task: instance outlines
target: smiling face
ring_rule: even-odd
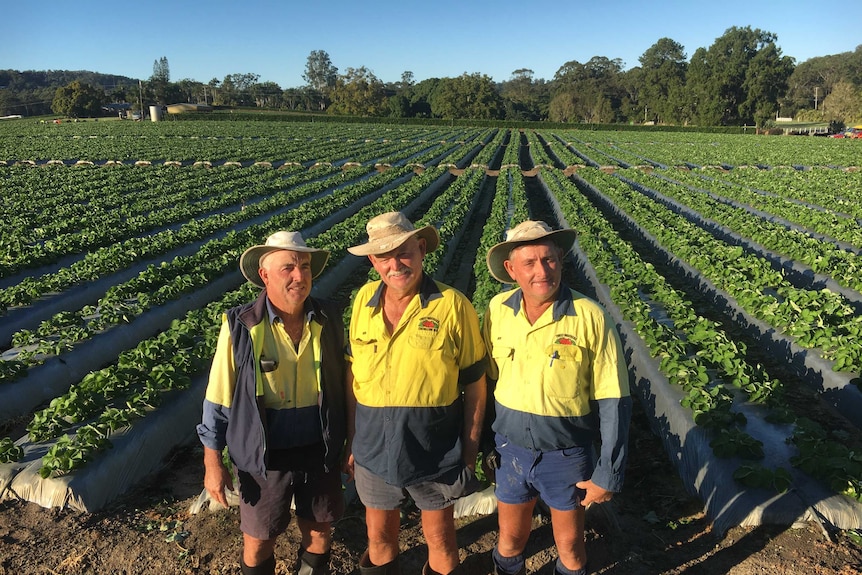
[[[426,252],[426,245],[424,239],[412,236],[396,249],[377,255],[368,256],[374,268],[378,273],[389,291],[394,295],[401,297],[418,293],[422,277],[423,260]]]
[[[302,307],[312,288],[311,257],[309,253],[286,250],[276,250],[262,257],[259,264],[259,274],[267,290],[267,296],[276,308],[286,311],[294,310]]]
[[[553,241],[544,241],[515,247],[509,254],[509,259],[504,261],[505,269],[520,287],[526,300],[534,305],[551,302],[555,299],[561,284],[562,268],[562,251]]]

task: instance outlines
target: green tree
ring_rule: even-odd
[[[411,116],[411,109],[410,100],[402,93],[398,93],[388,98],[387,103],[389,110],[389,117],[398,118],[405,118]]]
[[[758,118],[762,119],[770,110],[776,111],[780,93],[793,69],[793,61],[788,57],[783,57],[776,43],[776,35],[758,29],[731,27],[707,49],[699,48],[692,57],[689,67],[686,85],[691,108],[695,111],[698,122],[703,125],[737,125],[755,123]],[[777,85],[777,89],[770,89],[771,84]]]
[[[56,114],[74,118],[85,117],[96,117],[101,115],[101,109],[106,100],[104,91],[76,80],[65,86],[57,89],[52,104],[52,110]]]
[[[442,79],[432,95],[431,104],[431,111],[434,116],[446,119],[466,118],[477,119],[502,119],[504,105],[491,77],[478,73],[469,74],[465,73],[456,78],[446,78]]]
[[[756,127],[761,128],[767,122],[777,115],[779,107],[778,103],[781,96],[786,92],[788,79],[792,73],[794,66],[792,58],[781,55],[780,48],[773,42],[762,47],[750,61],[743,86],[746,98],[740,107],[740,114],[744,119],[753,117]]]
[[[302,78],[307,82],[308,86],[322,96],[318,104],[318,109],[324,110],[327,104],[326,99],[329,90],[334,86],[338,76],[338,68],[333,65],[327,52],[323,50],[314,50],[308,55],[305,71]]]
[[[414,74],[411,70],[402,72],[399,88],[400,90],[404,90],[409,88],[415,84]]]
[[[848,82],[858,89],[862,89],[862,44],[855,51],[826,56],[812,58],[801,63],[796,66],[788,81],[788,89],[781,101],[783,116],[794,116],[802,110],[819,110],[824,100],[832,91],[835,85],[841,82]]]
[[[585,64],[574,61],[567,62],[559,68],[555,75],[548,117],[553,121],[570,122],[608,123],[623,120],[621,108],[626,92],[623,82],[621,60],[595,56]]]
[[[153,72],[148,82],[148,88],[152,93],[156,101],[160,104],[164,105],[177,98],[178,92],[175,86],[171,86],[170,81],[170,72],[167,57],[163,56],[159,59],[154,61],[153,68]]]
[[[550,99],[550,92],[548,84],[543,80],[533,80],[534,70],[523,68],[513,71],[510,80],[500,83],[499,92],[504,101],[505,111],[505,118],[511,120],[517,120],[538,121],[546,118]]]
[[[823,100],[823,110],[828,120],[836,120],[847,125],[862,121],[862,92],[851,83],[847,81],[843,81],[835,84],[831,93]]]
[[[334,86],[330,91],[330,97],[332,102],[327,111],[336,114],[359,116],[384,116],[389,110],[386,104],[383,83],[366,67],[355,68],[348,68],[344,74],[338,76]]]
[[[265,82],[254,85],[253,92],[255,95],[255,103],[257,107],[276,108],[281,107],[283,102],[283,92],[281,88],[277,83],[271,82]]]
[[[684,122],[685,96],[685,79],[688,66],[683,46],[670,38],[661,38],[639,58],[642,72],[639,100],[643,107],[644,121],[653,120],[659,123],[675,124]]]

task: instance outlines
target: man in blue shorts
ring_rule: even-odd
[[[346,437],[346,374],[344,328],[340,311],[310,295],[313,279],[323,271],[330,253],[307,246],[298,232],[280,231],[270,236],[264,245],[251,246],[240,258],[240,267],[247,280],[263,289],[256,301],[228,310],[224,316],[208,384],[198,434],[204,446],[205,487],[213,499],[226,506],[225,489],[234,489],[231,474],[221,459],[225,445],[238,475],[243,549],[240,564],[243,575],[274,575],[276,537],[285,531],[291,519],[290,505],[293,499],[301,539],[294,572],[299,575],[328,575],[332,524],[345,510],[340,471]]]
[[[362,575],[398,575],[400,507],[410,496],[421,511],[422,526],[428,549],[428,560],[423,569],[424,575],[447,575],[460,567],[453,514],[454,500],[476,489],[477,482],[474,472],[486,400],[485,376],[486,354],[476,312],[465,295],[423,273],[423,256],[439,246],[439,235],[432,225],[417,229],[401,212],[390,212],[372,218],[367,224],[368,242],[348,249],[354,255],[367,256],[382,279],[365,284],[354,297],[349,333],[349,369],[352,385],[348,385],[348,423],[351,451],[345,471],[354,475],[358,495],[366,509],[368,548],[358,563]]]
[[[562,260],[572,247],[577,233],[570,229],[553,231],[545,222],[525,221],[507,232],[506,240],[490,248],[486,258],[491,273],[498,281],[518,286],[491,299],[482,329],[490,357],[488,380],[495,380],[493,428],[497,460],[495,492],[498,500],[499,540],[492,554],[496,575],[523,575],[526,571],[523,553],[530,535],[532,511],[539,496],[549,506],[558,557],[554,571],[561,575],[585,575],[587,562],[584,537],[584,514],[586,506],[607,501],[622,487],[632,406],[626,365],[618,334],[608,314],[595,302],[562,284]],[[596,439],[601,439],[601,449],[596,462],[593,447]]]

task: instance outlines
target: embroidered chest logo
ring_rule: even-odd
[[[418,329],[421,332],[436,334],[439,330],[439,321],[432,317],[419,318]]]
[[[554,338],[554,344],[562,345],[567,346],[571,345],[572,346],[576,345],[576,339],[574,336],[567,334],[557,334]]]

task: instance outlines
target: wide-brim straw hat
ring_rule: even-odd
[[[278,231],[268,237],[265,244],[253,246],[244,251],[240,258],[240,269],[247,280],[259,287],[265,287],[259,274],[260,262],[262,257],[274,251],[285,250],[311,254],[311,272],[312,278],[318,277],[325,267],[330,255],[330,251],[309,247],[306,243],[299,232]]]
[[[440,241],[438,232],[433,226],[429,225],[417,229],[401,212],[388,212],[371,218],[368,222],[366,228],[368,239],[366,243],[347,248],[350,253],[358,256],[379,255],[390,251],[399,247],[412,236],[424,238],[426,242],[426,253],[430,253],[437,249]]]
[[[491,247],[486,256],[487,265],[492,276],[500,282],[510,284],[516,283],[505,268],[504,263],[509,257],[511,250],[519,246],[546,240],[551,240],[562,249],[564,255],[571,250],[578,233],[572,229],[552,230],[549,225],[541,221],[527,220],[506,231],[506,240]]]

